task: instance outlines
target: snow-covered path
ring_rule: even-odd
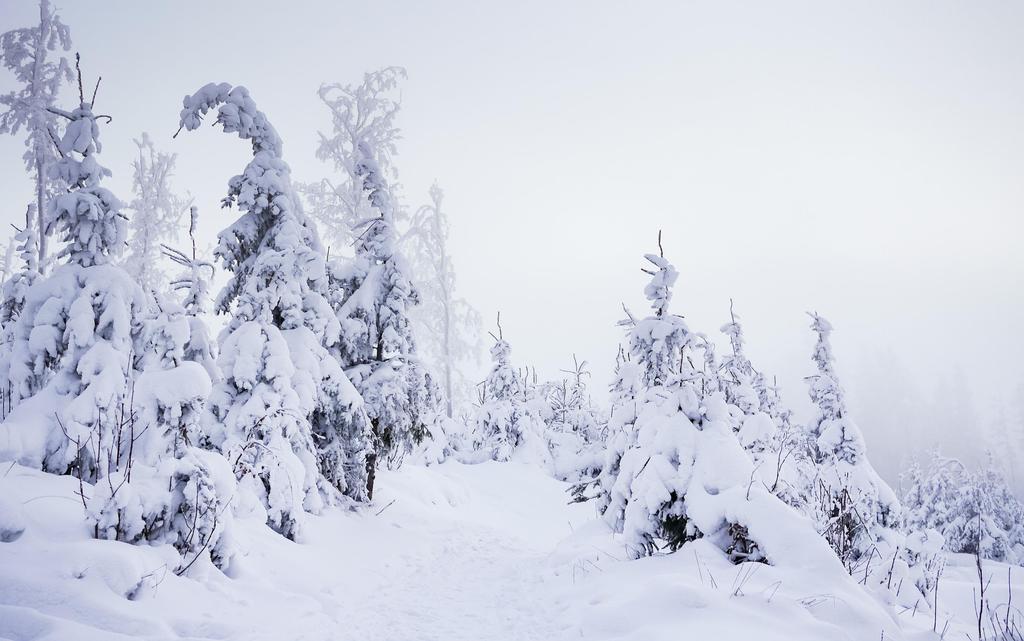
[[[476,527],[454,528],[412,553],[395,553],[356,591],[349,593],[349,606],[354,614],[346,638],[391,640],[432,639],[452,641],[527,640],[558,638],[557,616],[543,580],[546,572],[544,551],[533,548],[518,539]]]
[[[15,504],[25,505],[26,533],[19,541],[0,546],[0,639],[206,639],[335,641],[490,640],[556,641],[568,634],[558,594],[567,581],[554,573],[548,558],[557,543],[571,532],[570,518],[576,525],[592,517],[588,506],[566,506],[565,486],[533,466],[487,463],[479,465],[410,466],[380,475],[376,505],[359,513],[332,510],[308,521],[301,545],[286,540],[264,527],[259,519],[237,518],[234,532],[240,551],[226,576],[209,568],[194,568],[192,578],[179,578],[166,570],[169,550],[92,540],[81,519],[73,480],[17,466],[1,484]]]
[[[559,639],[567,633],[559,611],[548,556],[558,541],[569,533],[569,514],[589,515],[589,511],[567,507],[563,486],[539,475],[530,480],[536,484],[525,492],[511,483],[522,483],[522,469],[503,480],[502,468],[489,463],[484,467],[453,466],[441,469],[442,480],[439,484],[434,470],[429,479],[411,479],[417,486],[393,487],[381,492],[380,504],[386,505],[397,492],[402,495],[376,519],[385,521],[395,537],[374,571],[367,572],[363,583],[348,586],[346,609],[351,613],[344,638],[389,641],[414,639],[456,641],[524,640]],[[420,497],[425,503],[436,508],[428,515],[400,509],[400,501],[425,490],[436,495]]]

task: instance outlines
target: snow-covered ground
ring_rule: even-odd
[[[933,639],[931,613],[895,611],[851,580],[841,581],[815,567],[778,568],[760,564],[730,565],[713,546],[698,541],[671,555],[626,562],[621,544],[594,519],[590,505],[567,505],[566,486],[529,464],[505,463],[462,464],[452,462],[429,467],[411,466],[381,475],[375,504],[356,513],[335,509],[310,520],[301,544],[290,542],[269,530],[256,518],[237,518],[233,533],[242,551],[226,576],[209,566],[194,566],[184,578],[166,570],[177,558],[173,550],[92,539],[84,521],[76,481],[8,463],[0,467],[0,594],[0,638],[64,640],[183,639],[406,641],[616,639],[863,639]],[[976,571],[968,558],[954,557],[940,587],[939,630],[950,621],[946,639],[970,634]],[[1007,566],[990,564],[994,602],[1005,602]],[[1015,567],[1011,580],[1024,599],[1023,571]]]

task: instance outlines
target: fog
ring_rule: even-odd
[[[58,2],[89,83],[102,74],[96,110],[114,117],[102,131],[102,162],[115,173],[109,185],[127,202],[135,137],[148,130],[159,147],[179,154],[175,187],[196,197],[207,242],[233,218],[218,208],[228,179],[246,164],[247,144],[204,130],[172,140],[182,96],[213,80],[245,85],[279,130],[296,179],[312,181],[330,173],[314,157],[317,130],[330,124],[315,92],[321,82],[357,82],[365,71],[388,65],[405,66],[399,166],[405,203],[415,208],[435,178],[444,187],[460,290],[491,324],[498,309],[516,361],[553,377],[576,356],[589,360],[599,398],[611,374],[623,304],[644,311],[642,253],[655,251],[657,232],[681,274],[673,304],[694,329],[719,337],[732,298],[746,330],[753,365],[778,376],[787,401],[803,416],[813,339],[805,312],[815,310],[832,320],[840,376],[877,468],[893,483],[906,456],[933,443],[976,463],[1001,421],[1023,435],[1024,263],[1018,250],[1024,227],[1024,5],[1010,2],[586,3],[117,2]],[[4,222],[21,222],[33,187],[20,162],[21,138],[0,137],[0,187]],[[37,9],[31,0],[1,0],[0,30],[32,24]],[[0,92],[11,90],[13,79],[3,71]]]

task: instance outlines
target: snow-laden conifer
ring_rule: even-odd
[[[327,282],[325,259],[316,230],[304,215],[293,188],[288,165],[282,160],[282,140],[244,87],[210,83],[184,99],[180,127],[194,131],[208,111],[217,109],[216,122],[222,129],[252,143],[253,157],[240,175],[231,178],[224,205],[237,207],[242,215],[220,234],[215,254],[232,276],[216,300],[216,310],[232,315],[220,338],[219,368],[224,379],[215,387],[210,403],[218,428],[211,436],[214,444],[228,457],[241,484],[258,497],[266,511],[267,525],[291,539],[298,535],[305,511],[319,511],[327,497],[341,491],[360,498],[364,489],[351,486],[344,470],[361,467],[362,452],[348,452],[335,446],[339,434],[362,431],[365,420],[360,397],[326,348],[337,344],[339,323],[325,297]]]
[[[349,224],[354,241],[354,257],[333,261],[329,267],[329,295],[340,322],[340,339],[332,350],[364,400],[373,433],[366,454],[367,494],[372,497],[376,468],[380,465],[397,466],[416,445],[433,437],[440,399],[437,385],[429,371],[419,359],[410,321],[411,310],[420,301],[407,264],[398,247],[398,207],[390,177],[390,160],[398,134],[393,121],[398,104],[387,96],[405,72],[394,67],[367,74],[360,85],[324,85],[319,94],[331,111],[334,129],[331,135],[322,135],[318,154],[332,163],[341,176],[340,199],[328,225],[332,228]]]
[[[609,428],[620,430],[622,443],[611,447],[605,469],[600,476],[599,507],[607,524],[623,534],[628,553],[634,557],[648,555],[659,549],[674,550],[696,538],[709,537],[733,560],[764,560],[768,557],[757,541],[758,536],[768,536],[771,518],[790,519],[781,503],[752,480],[754,465],[735,437],[730,420],[734,407],[729,405],[704,365],[699,370],[694,363],[715,361],[704,337],[690,330],[683,318],[670,312],[671,293],[679,274],[662,254],[648,254],[646,271],[651,278],[644,291],[654,313],[640,320],[631,316],[627,321],[629,361],[636,370],[635,384],[630,382],[632,375],[619,364],[622,380]]]
[[[1013,494],[991,460],[979,471],[973,472],[956,459],[945,457],[937,449],[928,454],[928,460],[924,466],[915,460],[901,479],[904,526],[909,531],[936,530],[944,536],[946,550],[957,553],[978,554],[983,558],[1024,565],[1024,505]]]
[[[81,499],[95,536],[131,542],[170,543],[181,553],[180,570],[205,557],[224,564],[230,555],[222,538],[228,518],[221,518],[234,487],[221,456],[202,450],[199,420],[211,385],[203,367],[182,360],[190,329],[180,306],[172,301],[152,299],[117,262],[125,243],[126,221],[120,201],[101,182],[110,172],[99,164],[101,116],[94,115],[92,102],[83,101],[71,112],[50,108],[68,122],[56,146],[60,158],[50,169],[70,190],[50,200],[46,224],[64,240],[63,263],[28,287],[23,308],[13,325],[12,347],[3,364],[15,407],[8,421],[7,439],[18,441],[17,460],[57,474],[74,474],[82,481]]]
[[[0,304],[0,328],[5,327],[19,316],[25,301],[26,293],[39,276],[39,262],[38,258],[39,234],[36,224],[35,205],[31,204],[27,207],[25,226],[17,230],[11,240],[5,260],[5,275],[2,285],[2,304]]]
[[[15,135],[22,129],[26,131],[25,143],[26,149],[22,157],[27,170],[33,177],[35,185],[34,227],[39,234],[37,254],[37,270],[45,271],[50,260],[48,253],[45,218],[48,201],[65,187],[51,172],[50,168],[57,158],[54,146],[57,135],[58,117],[51,109],[55,106],[61,86],[75,78],[68,60],[62,53],[71,50],[70,32],[48,0],[39,0],[39,21],[36,26],[11,30],[0,35],[0,60],[14,75],[19,85],[17,89],[0,96],[0,107],[6,108],[0,114],[0,132]]]
[[[552,460],[552,472],[558,478],[575,482],[594,479],[600,472],[604,462],[607,421],[607,417],[596,405],[591,397],[589,386],[591,375],[587,362],[578,360],[573,354],[573,368],[562,370],[563,378],[548,385],[545,406],[546,437]]]
[[[508,461],[521,449],[529,459],[547,464],[546,447],[543,437],[544,427],[543,418],[528,404],[526,387],[529,380],[523,378],[513,364],[510,344],[504,337],[499,314],[497,324],[498,334],[491,334],[495,341],[490,350],[492,365],[480,391],[480,402],[475,422],[476,448],[485,452],[495,461]]]
[[[216,343],[211,339],[204,317],[209,312],[210,300],[210,285],[215,272],[215,266],[199,254],[196,237],[199,219],[197,206],[191,206],[188,231],[191,248],[189,253],[175,249],[166,245],[162,245],[162,254],[183,270],[180,275],[170,282],[170,289],[181,297],[180,302],[183,307],[190,326],[189,339],[184,348],[184,360],[196,362],[203,366],[214,383],[219,382],[221,378],[216,363]]]
[[[862,559],[874,553],[874,548],[897,524],[900,517],[900,506],[894,492],[877,473],[867,459],[865,442],[860,429],[847,413],[844,391],[839,383],[835,368],[835,359],[831,344],[832,325],[819,314],[810,314],[817,339],[812,357],[818,372],[807,378],[810,397],[816,409],[808,428],[817,477],[814,489],[818,508],[818,522],[823,534],[840,558],[851,568]]]

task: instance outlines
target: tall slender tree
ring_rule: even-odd
[[[771,415],[761,409],[761,398],[754,383],[757,374],[745,352],[745,339],[740,321],[730,300],[730,322],[722,326],[721,331],[729,337],[731,352],[723,360],[723,384],[726,400],[740,411],[734,419],[734,426],[738,432],[741,443],[751,454],[755,461],[759,462],[768,455],[770,448],[777,444],[778,429]]]
[[[126,270],[147,290],[165,289],[167,280],[164,270],[160,267],[161,245],[174,239],[181,216],[189,208],[189,201],[175,194],[171,188],[170,181],[176,162],[176,155],[157,150],[148,134],[144,132],[140,138],[133,141],[138,149],[138,156],[132,163],[134,197],[128,207],[131,212],[130,230],[131,234],[130,251],[125,263]]]
[[[894,528],[900,517],[900,506],[895,494],[873,468],[867,458],[865,442],[860,429],[848,415],[843,387],[839,384],[831,342],[832,324],[817,313],[809,313],[817,339],[812,357],[818,372],[807,378],[810,398],[817,409],[808,426],[813,458],[817,470],[818,522],[822,533],[843,562],[851,569],[870,553],[884,535],[884,530]]]
[[[334,352],[364,399],[372,428],[372,442],[367,457],[367,490],[371,499],[376,469],[379,464],[397,465],[415,444],[431,436],[439,393],[430,373],[419,359],[410,321],[410,310],[419,303],[419,296],[398,246],[397,211],[390,161],[399,134],[393,120],[399,105],[388,96],[405,72],[395,67],[367,74],[360,85],[326,85],[320,89],[321,98],[331,111],[334,129],[331,135],[321,134],[319,157],[330,160],[342,177],[338,207],[327,222],[329,226],[350,225],[355,241],[353,260],[335,261],[330,265],[331,297],[341,324],[341,337]]]
[[[430,203],[417,210],[403,239],[409,252],[416,283],[421,293],[421,304],[415,307],[411,317],[414,329],[423,358],[440,377],[444,393],[447,417],[452,418],[454,405],[469,400],[472,385],[464,373],[466,364],[479,362],[481,316],[465,299],[457,296],[455,271],[448,248],[449,222],[442,208],[444,193],[435,182],[430,189]]]
[[[319,132],[317,157],[332,164],[341,173],[338,180],[326,178],[315,184],[302,186],[302,191],[309,202],[311,215],[319,222],[336,251],[344,252],[354,245],[365,221],[378,215],[364,193],[363,181],[357,177],[363,156],[359,148],[363,144],[369,148],[382,179],[390,182],[393,189],[398,176],[393,161],[401,135],[395,121],[400,108],[400,102],[392,96],[402,79],[406,78],[406,71],[400,67],[387,67],[364,75],[363,82],[354,86],[338,83],[321,85],[318,92],[319,99],[330,110],[333,130],[329,133]]]
[[[63,83],[74,81],[74,75],[68,60],[61,52],[69,52],[71,45],[70,30],[61,20],[48,0],[39,0],[39,21],[36,26],[11,30],[0,35],[0,58],[21,85],[19,89],[0,95],[0,106],[6,109],[0,113],[0,132],[15,135],[22,129],[26,130],[24,161],[26,168],[34,177],[36,228],[39,232],[37,266],[41,274],[46,271],[48,262],[48,247],[44,217],[48,201],[60,191],[61,183],[54,179],[49,169],[56,159],[55,148],[57,117],[52,111]],[[80,102],[85,102],[84,96],[80,96]]]

